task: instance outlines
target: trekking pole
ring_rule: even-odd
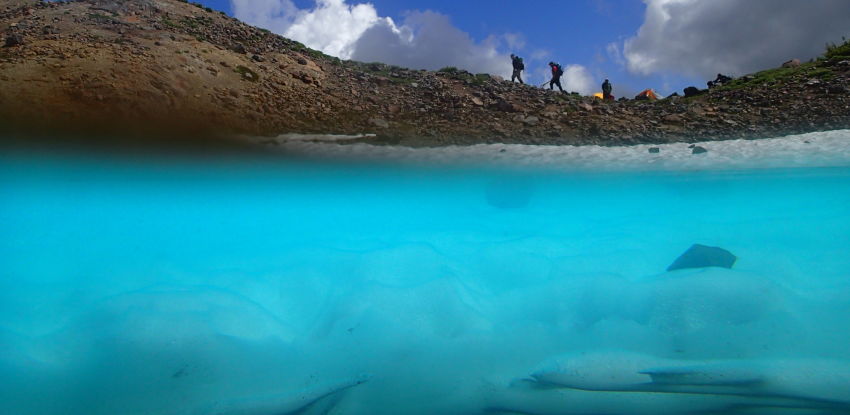
[[[552,81],[546,81],[539,86],[541,88],[542,88],[547,84],[548,84]]]

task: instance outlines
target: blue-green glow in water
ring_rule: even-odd
[[[95,157],[22,156],[3,156],[0,173],[0,414],[175,415],[387,414],[678,414],[682,413],[803,414],[850,413],[850,167],[684,172],[578,173],[372,167],[269,160],[162,161],[140,160],[108,161]],[[733,267],[664,271],[681,254],[695,243],[727,249],[739,258]]]

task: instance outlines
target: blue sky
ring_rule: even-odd
[[[199,0],[204,4],[256,25],[265,27],[333,55],[362,60],[378,60],[400,65],[432,69],[445,66],[458,66],[476,72],[509,73],[507,54],[516,53],[526,58],[528,83],[544,81],[547,61],[554,60],[571,68],[565,78],[571,89],[586,93],[595,92],[604,78],[610,78],[615,86],[614,94],[631,96],[645,88],[652,88],[665,95],[692,85],[703,87],[718,71],[735,76],[778,65],[791,58],[809,59],[822,51],[825,43],[850,34],[850,1],[842,0],[642,0],[538,0],[534,2],[496,2],[485,0],[235,0]],[[785,24],[795,25],[794,30],[776,33]]]

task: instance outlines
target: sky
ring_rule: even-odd
[[[509,54],[514,53],[525,58],[527,83],[540,84],[548,79],[548,61],[560,62],[565,68],[564,88],[584,94],[597,93],[603,80],[609,78],[614,86],[614,95],[631,97],[649,87],[665,96],[691,85],[702,87],[718,73],[736,76],[774,67],[795,58],[805,61],[823,53],[828,42],[840,43],[843,35],[850,37],[850,0],[538,0],[531,2],[477,0],[199,0],[203,4],[295,40],[334,56],[368,62],[378,61],[418,69],[437,69],[448,66],[509,77],[511,72]]]

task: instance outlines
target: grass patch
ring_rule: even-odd
[[[240,75],[242,80],[253,82],[258,82],[260,78],[258,74],[253,71],[245,66],[239,65],[233,70]]]
[[[843,36],[842,38],[843,43],[838,45],[834,44],[828,44],[825,51],[824,57],[831,60],[833,59],[837,60],[850,59],[850,41],[847,41]]]
[[[456,74],[459,72],[458,68],[454,67],[445,67],[440,69],[439,68],[438,72],[443,73],[452,74]]]

